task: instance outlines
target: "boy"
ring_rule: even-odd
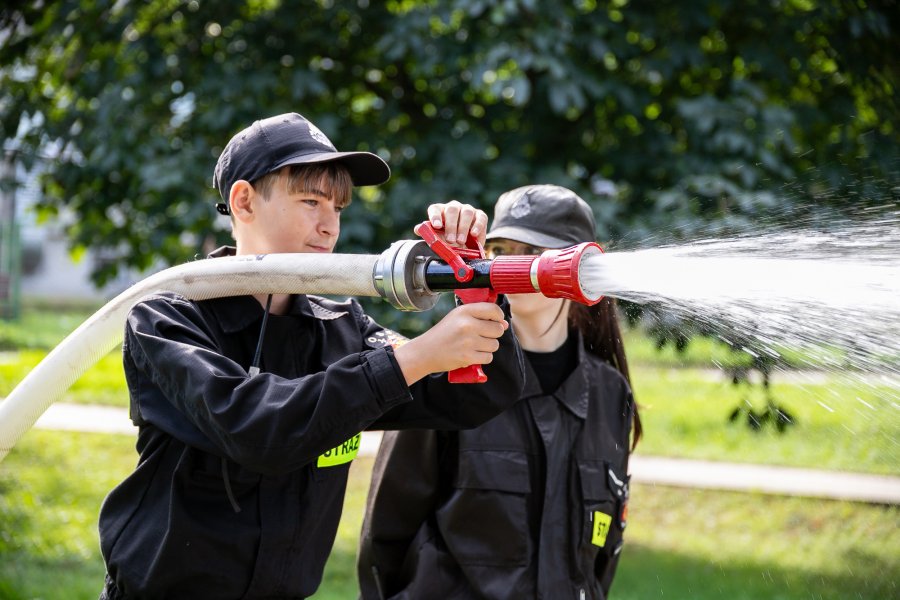
[[[133,420],[139,427],[137,469],[106,498],[100,513],[101,547],[108,573],[101,598],[304,598],[316,591],[336,533],[350,464],[363,429],[430,427],[444,429],[477,426],[515,402],[524,382],[520,354],[509,326],[507,305],[480,303],[457,307],[428,332],[394,348],[380,340],[390,337],[352,300],[340,303],[313,296],[278,295],[190,301],[172,292],[145,297],[128,315],[123,352]],[[350,202],[352,186],[382,184],[391,172],[376,154],[337,151],[325,135],[301,115],[291,113],[258,121],[232,138],[216,163],[215,182],[223,201],[218,212],[231,214],[236,247],[217,250],[213,255],[291,252],[331,252],[338,238],[341,210]],[[471,232],[483,240],[488,217],[471,207],[454,202],[429,206],[428,215],[451,242]],[[485,364],[489,383],[475,386],[452,386],[439,373],[474,363]]]

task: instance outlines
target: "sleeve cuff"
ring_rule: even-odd
[[[390,347],[385,347],[367,353],[365,360],[372,380],[384,404],[386,410],[396,405],[413,400],[411,394],[401,370]]]

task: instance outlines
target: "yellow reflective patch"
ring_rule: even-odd
[[[358,434],[332,449],[327,451],[318,457],[317,464],[318,467],[332,467],[352,461],[356,456],[359,449],[361,434]]]
[[[606,542],[607,537],[612,518],[611,516],[596,510],[593,514],[592,538],[591,543],[600,547],[604,547]]]

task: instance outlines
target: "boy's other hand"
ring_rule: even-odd
[[[427,210],[428,218],[435,230],[447,243],[463,247],[469,234],[473,236],[483,245],[485,241],[485,236],[487,231],[488,217],[485,212],[468,204],[463,204],[455,200],[445,203],[436,203],[429,206]]]
[[[438,323],[426,332],[393,350],[408,385],[429,374],[444,372],[474,364],[489,364],[499,346],[498,340],[509,327],[501,308],[494,303],[473,303],[460,306],[452,310]]]

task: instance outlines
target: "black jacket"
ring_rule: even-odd
[[[578,366],[553,395],[543,394],[530,364],[526,365],[526,387],[521,402],[477,429],[458,432],[403,431],[386,433],[375,464],[359,550],[358,573],[363,599],[389,598],[415,599],[434,597],[430,590],[439,590],[443,599],[490,598],[605,599],[621,550],[628,493],[628,445],[633,403],[629,386],[620,373],[580,347]]]
[[[484,367],[490,381],[478,386],[449,385],[446,375],[434,375],[407,388],[390,344],[391,335],[364,314],[356,300],[339,303],[311,296],[295,296],[290,315],[269,316],[261,358],[262,372],[251,378],[248,373],[259,336],[263,309],[253,297],[222,298],[194,303],[170,292],[143,299],[128,315],[124,345],[124,366],[131,399],[131,418],[139,428],[137,447],[140,456],[136,470],[107,496],[100,513],[101,549],[108,569],[107,598],[304,598],[316,590],[336,534],[349,468],[362,430],[401,427],[455,428],[479,425],[516,401],[523,384],[522,357],[509,328],[492,363]]]

